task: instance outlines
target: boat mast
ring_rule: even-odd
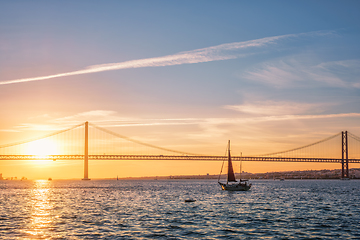
[[[228,170],[227,183],[225,184],[228,184],[229,180],[229,170],[231,162],[230,149],[230,140],[228,140]]]

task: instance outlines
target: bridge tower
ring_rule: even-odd
[[[342,179],[349,178],[348,158],[348,142],[347,131],[343,132],[342,133],[342,162],[341,160],[342,168],[342,173],[341,177]]]
[[[85,122],[85,137],[84,154],[84,178],[81,180],[91,180],[88,177],[88,122]]]

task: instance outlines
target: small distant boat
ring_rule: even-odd
[[[197,200],[193,199],[185,199],[184,202],[195,202]]]
[[[48,181],[51,181],[52,179],[53,178],[48,178]]]
[[[252,184],[247,181],[249,180],[245,180],[241,179],[241,175],[240,176],[239,182],[237,181],[236,180],[235,175],[233,169],[230,151],[230,141],[229,139],[228,146],[228,165],[227,182],[225,183],[220,182],[220,178],[224,162],[223,163],[219,177],[218,182],[219,184],[222,188],[222,190],[233,191],[248,191],[251,187]],[[240,169],[240,174],[241,174],[241,170]]]
[[[285,181],[285,178],[280,178],[280,181]]]

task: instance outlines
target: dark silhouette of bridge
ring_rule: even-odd
[[[84,160],[84,180],[88,180],[88,160],[162,160],[169,161],[174,160],[179,161],[183,160],[204,161],[224,161],[228,156],[213,156],[183,152],[161,147],[129,138],[87,122],[35,139],[0,146],[0,160]],[[254,156],[232,156],[232,161],[259,161],[282,162],[309,162],[332,163],[340,163],[342,167],[342,171],[341,178],[349,178],[349,163],[360,163],[360,137],[357,136],[347,131],[343,131],[322,140],[300,147],[284,151]],[[43,148],[39,152],[35,152],[39,147]]]

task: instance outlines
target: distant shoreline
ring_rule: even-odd
[[[295,171],[274,172],[260,173],[251,173],[243,172],[241,175],[241,179],[277,180],[282,178],[291,180],[332,179],[341,179],[341,169],[337,169],[331,170],[323,169],[325,170],[317,170]],[[205,175],[185,175],[155,176],[133,177],[124,177],[118,179],[120,180],[185,180],[208,179],[217,180],[219,177],[219,175],[213,175],[207,174]],[[353,168],[349,170],[350,179],[360,179],[360,168]],[[7,181],[27,181],[27,179],[19,179],[15,177],[7,177],[0,180]],[[116,176],[111,178],[91,178],[94,180],[117,180]],[[52,179],[57,180],[79,180],[82,178],[62,179]],[[239,180],[241,174],[237,173],[235,177]],[[220,179],[226,179],[226,175],[222,174]],[[47,179],[36,179],[39,180],[49,180]],[[33,179],[28,179],[29,180],[35,180]]]

